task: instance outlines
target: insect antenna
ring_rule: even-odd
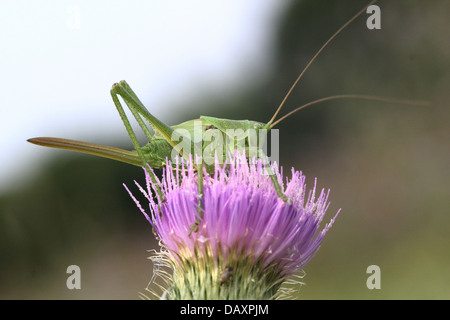
[[[306,71],[315,60],[320,53],[324,50],[326,46],[352,22],[364,12],[365,12],[368,7],[378,1],[377,0],[373,0],[362,9],[350,19],[331,36],[322,46],[316,53],[309,62],[297,78],[283,99],[270,121],[266,124],[266,128],[270,128],[273,127],[272,123],[274,122],[279,112],[294,89],[297,85],[299,81],[303,76]]]
[[[417,101],[413,100],[399,99],[387,97],[376,96],[353,94],[343,94],[341,95],[337,95],[321,98],[307,103],[291,111],[276,121],[270,124],[269,130],[270,129],[281,122],[283,120],[287,118],[296,112],[305,108],[312,105],[323,102],[331,100],[340,99],[358,99],[375,101],[379,101],[383,102],[400,104],[413,105],[427,107],[431,104],[427,101]]]

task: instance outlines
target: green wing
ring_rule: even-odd
[[[256,121],[246,120],[234,120],[219,118],[204,116],[199,117],[210,125],[211,125],[225,133],[227,129],[231,129],[236,130],[241,129],[245,132],[249,129],[253,129],[258,130],[264,127],[265,124]]]

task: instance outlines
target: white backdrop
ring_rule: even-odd
[[[140,0],[122,1],[60,1],[2,0],[0,4],[0,80],[2,121],[0,127],[0,192],[13,188],[37,168],[42,160],[59,151],[41,148],[27,143],[26,139],[38,136],[50,136],[76,139],[99,143],[110,141],[111,136],[127,136],[110,98],[109,89],[114,82],[126,79],[147,107],[163,119],[170,119],[171,103],[197,94],[202,90],[213,90],[219,86],[225,87],[239,81],[249,81],[256,75],[247,71],[261,72],[269,59],[270,29],[286,3],[274,0],[227,1],[144,1]]]

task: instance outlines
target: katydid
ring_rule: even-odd
[[[331,41],[346,27],[359,16],[371,5],[378,0],[373,0],[349,20],[327,40],[312,58],[297,78],[287,93],[271,119],[266,123],[247,120],[233,120],[202,116],[198,119],[192,120],[173,126],[166,125],[149,112],[130,87],[124,80],[112,85],[111,96],[134,146],[134,152],[101,145],[64,139],[43,137],[30,139],[28,141],[38,145],[69,150],[86,153],[119,161],[146,168],[157,187],[155,174],[147,168],[162,168],[174,152],[187,160],[190,156],[195,161],[195,156],[201,156],[212,142],[205,142],[204,135],[209,134],[212,129],[222,142],[230,138],[227,134],[227,129],[240,130],[245,133],[252,129],[256,134],[263,130],[268,131],[294,113],[308,106],[322,102],[335,99],[350,98],[420,105],[427,104],[420,101],[411,101],[365,95],[344,94],[327,97],[310,102],[293,110],[281,118],[277,119],[279,112],[305,72],[316,58]],[[215,170],[212,166],[205,165],[201,159],[196,166],[198,174],[198,190],[199,194],[198,217],[190,231],[197,231],[203,211],[202,199],[204,170],[208,175]],[[121,97],[145,134],[149,142],[145,146],[140,145],[119,99]],[[289,201],[283,192],[277,178],[270,172],[270,166],[266,166],[278,196],[285,202]],[[187,152],[174,137],[176,133],[181,131],[185,132],[183,138],[187,138],[190,142],[190,147]],[[200,126],[200,154],[195,152],[196,141],[195,132]],[[252,147],[247,139],[243,139],[245,150],[249,151]],[[219,146],[225,152],[233,151],[228,144],[228,149],[223,146]],[[260,153],[258,148],[257,157],[264,159],[265,155]],[[151,133],[144,120],[150,125],[155,134]],[[162,199],[162,191],[158,190],[159,195]]]

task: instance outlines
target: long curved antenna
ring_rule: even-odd
[[[285,103],[287,99],[302,77],[306,71],[314,61],[317,57],[332,40],[344,29],[367,9],[370,5],[374,4],[377,0],[373,0],[362,9],[349,20],[340,28],[326,41],[309,62],[297,78],[293,84],[277,109],[273,116],[267,124],[266,127],[272,127],[272,123],[276,118],[279,112]]]
[[[430,103],[426,101],[418,101],[401,99],[397,99],[388,97],[372,96],[368,95],[348,94],[341,95],[336,95],[322,98],[312,101],[297,108],[288,113],[270,125],[270,129],[281,122],[283,120],[287,118],[293,114],[298,111],[314,104],[331,100],[340,99],[345,99],[349,98],[354,99],[359,99],[377,101],[392,103],[429,107]]]

